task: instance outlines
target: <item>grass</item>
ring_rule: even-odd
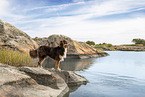
[[[30,56],[28,56],[30,55],[26,53],[22,53],[18,51],[8,50],[10,49],[2,49],[4,48],[0,49],[0,63],[2,63],[10,65],[19,67],[20,66],[27,66],[31,64],[32,60]]]

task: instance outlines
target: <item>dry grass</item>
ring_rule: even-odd
[[[19,67],[20,66],[27,66],[25,65],[29,66],[31,64],[32,66],[31,62],[32,62],[31,56],[30,58],[29,54],[25,53],[22,53],[18,51],[15,51],[7,49],[0,49],[0,63],[8,64],[11,65]]]

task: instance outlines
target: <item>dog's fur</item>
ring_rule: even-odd
[[[61,40],[59,46],[55,47],[54,46],[52,47],[44,45],[45,46],[40,46],[39,48],[34,50],[35,49],[31,50],[30,51],[30,56],[33,58],[37,58],[38,56],[39,60],[38,63],[38,67],[42,67],[41,62],[42,64],[42,62],[47,56],[54,60],[55,61],[55,65],[56,69],[60,70],[59,65],[60,65],[60,61],[61,61],[65,60],[62,58],[66,58],[67,49],[68,43],[66,40],[62,40],[62,42]]]

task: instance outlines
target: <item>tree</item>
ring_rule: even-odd
[[[36,39],[40,39],[37,37],[33,38]]]
[[[102,43],[102,45],[106,45],[108,43]]]
[[[86,43],[90,45],[95,45],[95,42],[91,41],[87,41]]]
[[[134,42],[136,44],[145,44],[145,40],[143,39],[137,38],[139,39],[133,39],[132,42]]]

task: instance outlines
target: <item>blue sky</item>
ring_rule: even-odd
[[[4,22],[8,22],[15,26],[26,33],[32,37],[47,37],[53,34],[60,34],[65,35],[75,40],[80,41],[84,41],[91,40],[97,43],[103,43],[103,42],[115,44],[129,44],[133,38],[141,38],[145,39],[145,0],[0,0],[0,19],[4,21]]]

